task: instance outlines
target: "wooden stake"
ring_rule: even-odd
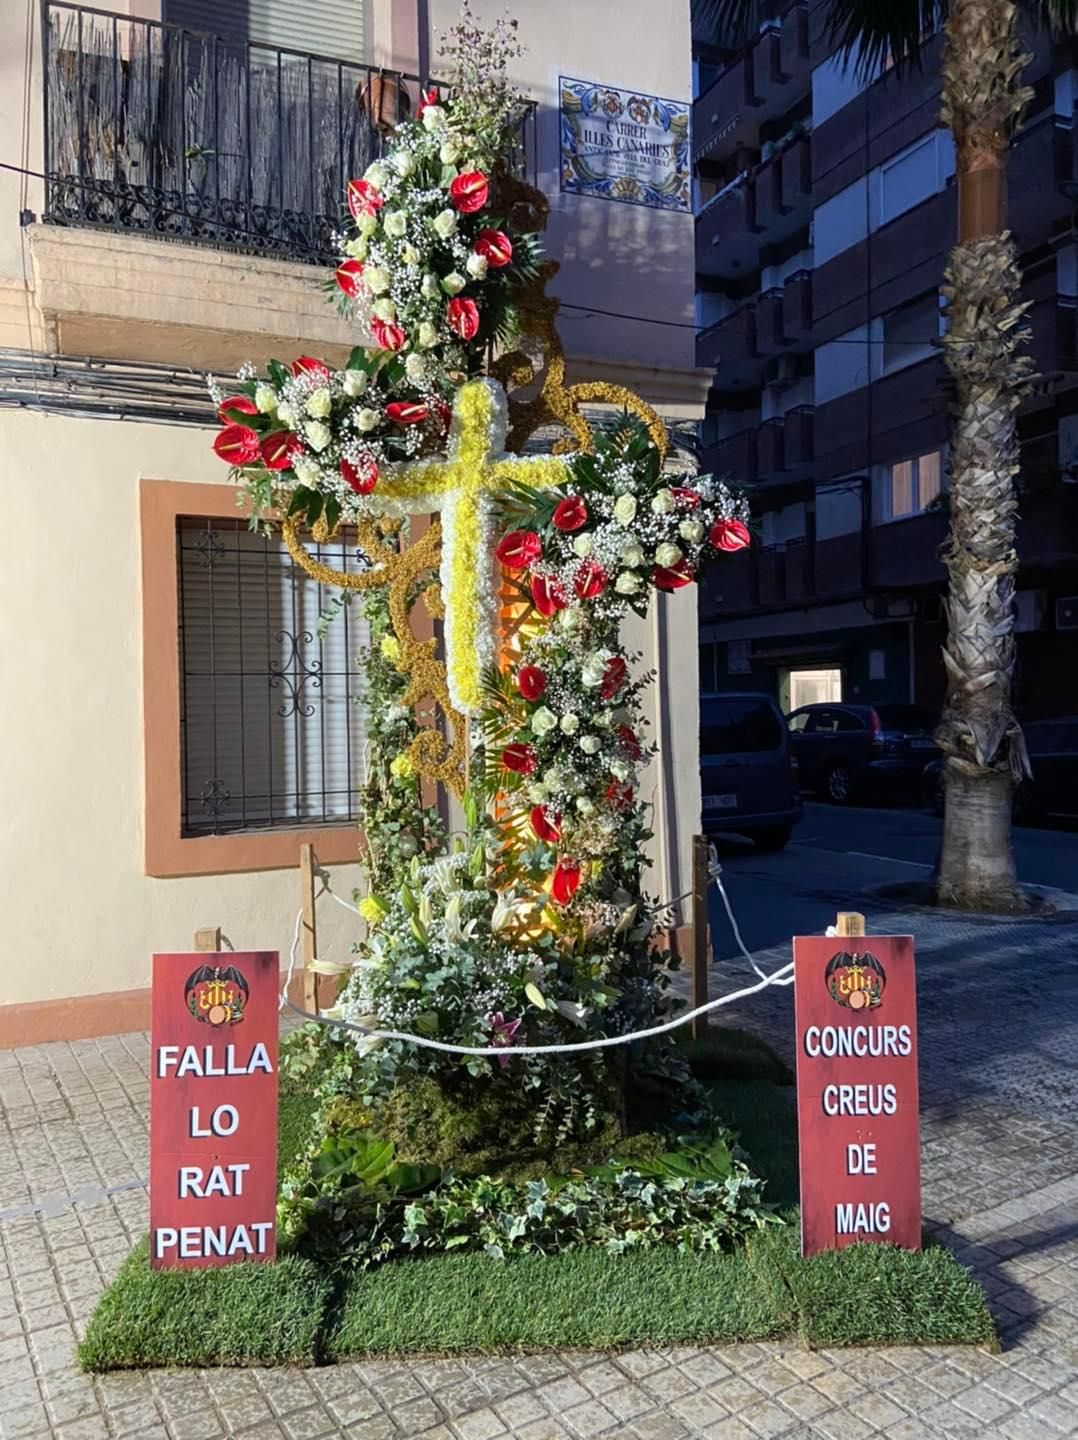
[[[222,947],[221,940],[221,927],[210,927],[195,930],[193,947],[196,952],[220,952]]]
[[[865,919],[863,915],[857,912],[838,912],[835,927],[837,935],[841,937],[862,937],[866,935]]]
[[[691,904],[692,943],[691,1006],[694,1010],[708,1001],[709,936],[708,931],[708,847],[705,837],[698,835],[692,838],[692,881]],[[692,1038],[700,1038],[707,1029],[708,1018],[707,1014],[696,1017],[691,1023]]]
[[[313,847],[310,843],[303,843],[300,848],[303,960],[304,964],[303,987],[303,1008],[312,1014],[318,1010],[318,976],[310,967],[317,955],[316,942],[315,886],[316,876],[316,865]]]

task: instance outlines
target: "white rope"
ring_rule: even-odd
[[[722,879],[722,867],[718,859],[716,848],[713,842],[709,844],[708,878],[716,885],[720,895],[736,942],[743,956],[758,977],[765,978],[765,973],[759,967],[754,958],[745,945]],[[788,985],[793,983],[794,977],[792,972],[786,979],[775,979],[770,982],[779,985]]]

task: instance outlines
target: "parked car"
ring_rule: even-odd
[[[937,720],[931,709],[907,704],[812,704],[796,710],[787,718],[802,788],[824,794],[836,805],[905,789],[919,796],[925,767],[940,756],[933,735]]]
[[[1023,727],[1032,776],[1017,787],[1014,797],[1015,815],[1024,820],[1055,818],[1078,818],[1078,717],[1063,717],[1057,719],[1031,722]],[[943,761],[932,762],[925,773],[922,793],[926,804],[938,815],[942,816],[944,809]]]
[[[779,850],[787,844],[803,810],[787,727],[778,705],[768,694],[739,693],[703,694],[700,701],[700,764],[702,799],[702,827],[705,834],[721,832],[748,836],[764,849]]]

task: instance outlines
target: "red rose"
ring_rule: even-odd
[[[450,300],[447,306],[446,319],[450,330],[465,341],[471,340],[477,333],[480,321],[478,307],[473,300],[457,296]]]
[[[553,523],[556,528],[565,532],[570,532],[578,530],[587,522],[588,516],[587,508],[584,502],[579,496],[571,495],[559,501],[553,512]]]
[[[402,347],[405,341],[405,333],[401,326],[375,318],[370,321],[370,332],[381,350],[396,351]]]
[[[489,184],[486,175],[478,170],[457,175],[448,187],[451,204],[461,213],[470,214],[477,212],[486,206],[489,196]]]
[[[514,530],[506,534],[499,543],[495,553],[502,565],[510,569],[527,569],[542,556],[542,547],[539,535],[533,531]]]
[[[417,402],[396,401],[386,405],[385,412],[388,418],[395,423],[402,425],[410,425],[420,423],[428,418],[429,412],[427,406]]]
[[[438,105],[439,101],[439,95],[437,87],[432,86],[425,92],[421,90],[420,95],[420,100],[416,112],[417,118],[421,118],[427,108]]]
[[[348,183],[346,195],[348,208],[353,218],[357,219],[364,215],[374,215],[384,205],[383,198],[372,184],[364,179],[352,179]]]
[[[240,466],[251,463],[259,458],[260,454],[259,438],[256,432],[248,426],[238,423],[232,423],[225,426],[213,442],[213,449],[220,458],[231,465]]]
[[[356,259],[347,259],[336,268],[336,281],[340,290],[350,297],[354,297],[359,293],[360,283],[364,268],[363,262]]]
[[[510,263],[513,255],[513,246],[508,236],[499,230],[487,228],[480,231],[474,246],[475,252],[487,259],[489,267],[502,268]]]
[[[218,417],[224,426],[233,422],[236,415],[254,415],[258,413],[257,408],[254,401],[243,395],[236,395],[227,398],[221,402],[217,410]]]
[[[321,382],[328,383],[331,377],[331,371],[324,361],[309,356],[302,356],[292,362],[291,369],[292,376],[309,375]]]
[[[583,561],[579,567],[574,578],[573,587],[578,599],[589,600],[598,597],[606,588],[607,576],[603,566],[592,557]]]
[[[620,656],[611,656],[606,664],[600,690],[600,696],[603,701],[609,701],[615,698],[624,683],[627,676],[627,662]]]
[[[635,733],[628,724],[622,724],[616,728],[615,733],[623,751],[633,761],[642,760],[643,752]]]
[[[700,495],[695,491],[686,487],[671,487],[671,493],[682,508],[696,509],[700,504]]]
[[[290,467],[292,454],[300,445],[297,435],[289,431],[273,431],[262,440],[260,450],[262,459],[267,468],[276,471],[282,471]]]
[[[524,775],[531,775],[535,771],[537,763],[536,752],[531,745],[523,743],[514,743],[504,748],[502,755],[502,765],[505,770]]]
[[[581,878],[581,869],[578,861],[563,856],[558,862],[551,878],[551,894],[557,904],[564,907],[570,903],[579,886]]]
[[[525,700],[534,702],[540,698],[546,689],[547,679],[545,674],[539,667],[527,665],[521,668],[517,676],[518,691]]]
[[[549,618],[556,612],[566,608],[568,601],[564,588],[560,581],[550,575],[532,575],[531,592],[534,606],[544,618]]]
[[[379,476],[379,468],[373,457],[365,456],[355,464],[342,457],[339,467],[341,476],[354,492],[361,495],[369,494],[376,486]]]
[[[633,789],[629,783],[620,781],[616,778],[612,778],[605,792],[604,798],[614,810],[623,813],[631,809],[633,802]]]
[[[537,805],[531,809],[529,819],[535,837],[546,843],[558,843],[561,838],[561,815],[556,812],[548,812],[543,805]]]
[[[742,521],[734,519],[720,519],[712,526],[709,537],[711,545],[721,551],[732,553],[748,547],[751,542],[751,533]]]
[[[654,566],[651,577],[653,583],[658,589],[669,592],[677,590],[693,582],[695,577],[693,567],[683,558],[675,567]]]

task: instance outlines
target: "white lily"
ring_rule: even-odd
[[[520,915],[526,907],[527,902],[515,896],[511,892],[499,893],[491,917],[491,928],[493,933],[498,933]]]
[[[577,1002],[562,1000],[555,1001],[558,1011],[575,1025],[582,1028],[587,1016],[591,1013],[590,1008]]]

